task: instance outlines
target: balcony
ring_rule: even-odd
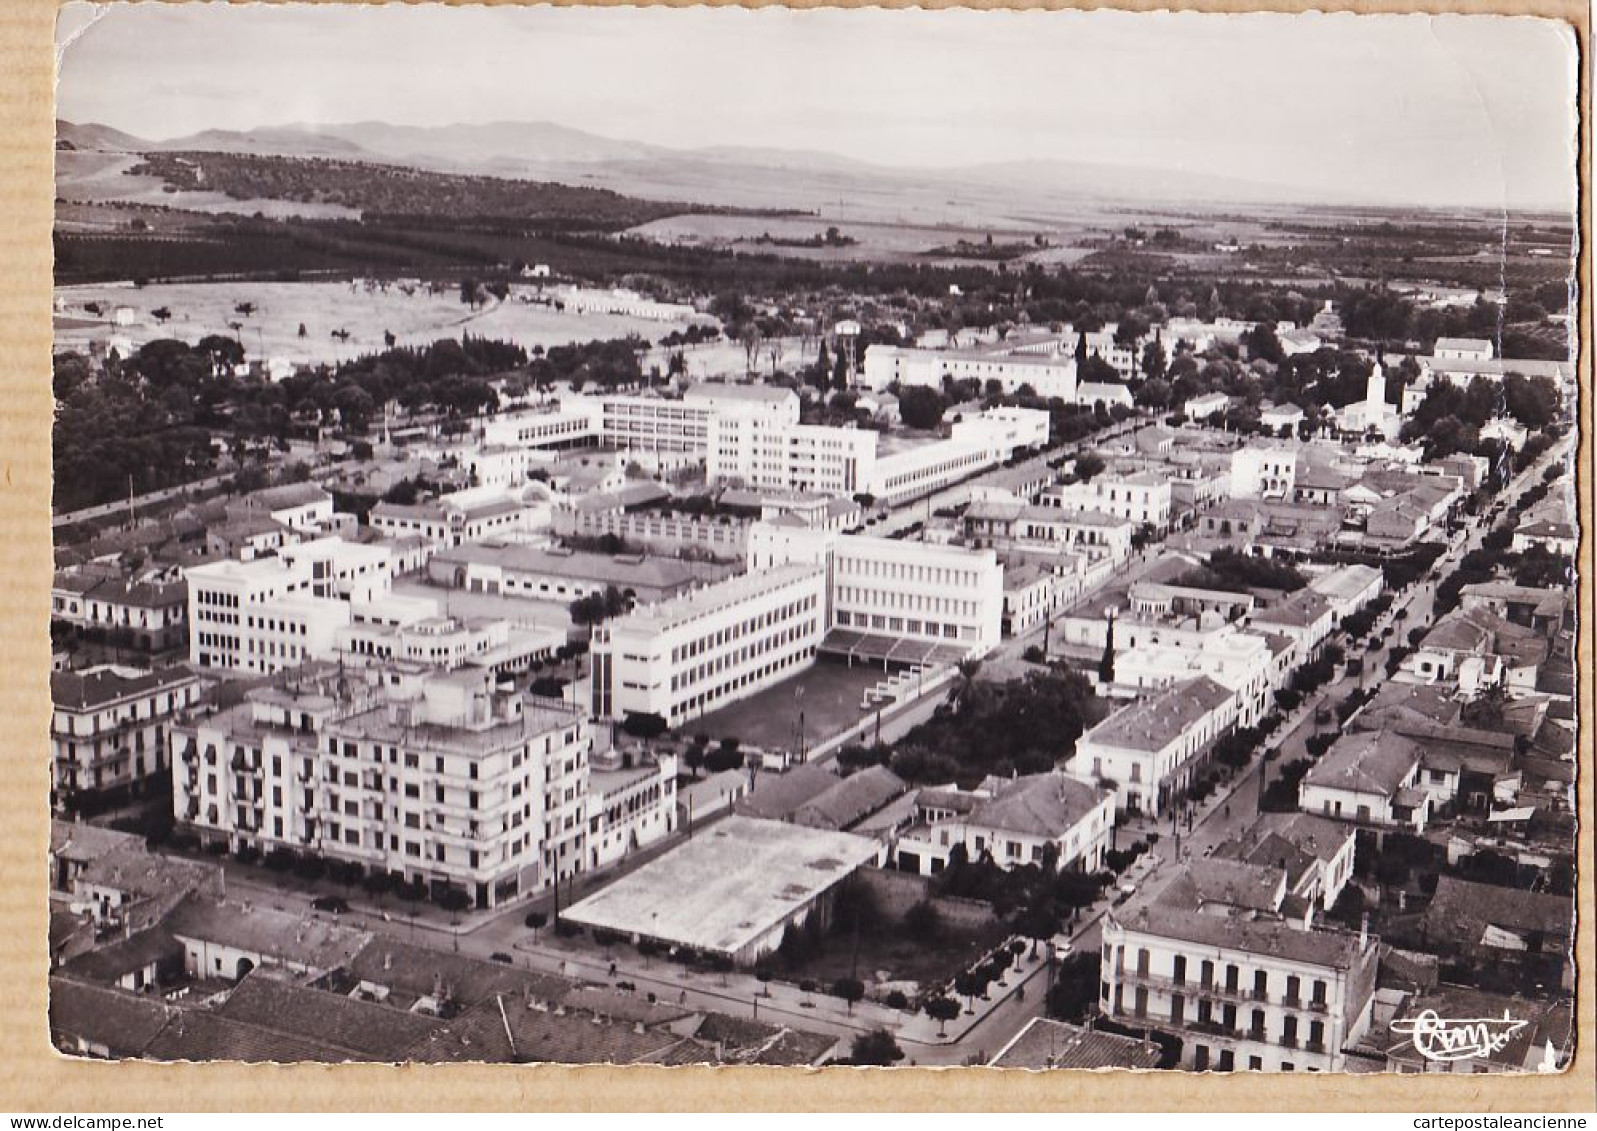
[[[1309,1011],[1323,1014],[1328,1012],[1328,1001],[1323,1000],[1311,1000],[1305,1005]]]
[[[1121,973],[1126,983],[1143,985],[1169,993],[1179,993],[1194,998],[1211,997],[1227,1001],[1243,1003],[1268,1003],[1272,1000],[1267,992],[1262,993],[1253,988],[1227,987],[1217,983],[1208,983],[1179,980],[1137,971],[1131,968],[1122,968]]]
[[[1304,1049],[1311,1053],[1323,1054],[1327,1051],[1324,1041],[1315,1041],[1311,1040],[1304,1043]]]

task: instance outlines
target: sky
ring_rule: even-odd
[[[58,25],[58,117],[164,140],[205,129],[374,120],[417,126],[543,120],[608,136],[680,148],[735,145],[825,151],[889,166],[921,168],[1046,159],[1171,169],[1418,204],[1574,209],[1576,50],[1571,32],[1556,22],[1504,17],[840,10],[273,5],[184,4],[68,5]]]

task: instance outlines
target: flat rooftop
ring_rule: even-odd
[[[826,572],[821,565],[793,563],[754,573],[737,575],[658,603],[639,606],[616,620],[612,631],[649,626],[664,631],[725,610],[735,608],[764,594],[799,584],[810,579],[817,579]]]
[[[880,845],[870,838],[733,815],[698,833],[685,843],[567,910],[564,916],[572,922],[714,953],[735,954],[876,857]]]

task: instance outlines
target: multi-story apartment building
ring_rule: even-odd
[[[1098,331],[1089,332],[1079,335],[1075,344],[1076,350],[1083,350],[1087,356],[1098,358],[1114,369],[1120,381],[1131,381],[1137,378],[1140,355],[1137,341],[1123,343],[1117,340],[1117,325],[1111,324]]]
[[[995,552],[759,523],[750,530],[748,565],[752,573],[796,562],[825,566],[825,627],[955,645],[969,654],[983,654],[1001,641],[1003,614],[1003,568]]]
[[[249,691],[242,705],[194,718],[175,728],[174,805],[177,819],[206,839],[357,863],[369,873],[392,873],[433,888],[460,889],[479,907],[493,907],[583,870],[587,860],[588,759],[592,740],[582,714],[572,707],[498,690],[492,672],[467,667],[451,672],[362,672],[325,668]]]
[[[1208,678],[1202,677],[1170,685],[1111,714],[1079,738],[1066,770],[1078,779],[1114,789],[1118,810],[1158,816],[1166,812],[1189,786],[1213,742],[1234,727],[1238,712],[1236,693]]]
[[[1309,770],[1299,785],[1299,808],[1305,812],[1367,825],[1423,832],[1433,803],[1420,781],[1422,754],[1416,742],[1391,729],[1343,735]]]
[[[701,384],[690,387],[680,399],[638,395],[612,395],[597,400],[575,397],[562,401],[562,411],[575,415],[594,414],[599,419],[601,440],[605,445],[636,451],[685,454],[706,460],[712,448],[712,430],[720,421],[757,421],[770,428],[799,425],[800,408],[797,396],[791,389],[761,385]]]
[[[516,532],[547,528],[550,523],[551,506],[543,499],[524,501],[496,487],[484,487],[458,492],[451,495],[410,505],[381,502],[372,508],[369,518],[371,527],[387,538],[421,537],[434,549],[448,548]]]
[[[1015,501],[979,500],[970,504],[963,517],[966,539],[977,548],[1063,550],[1076,551],[1095,558],[1099,557],[1120,560],[1130,555],[1134,525],[1130,520],[1094,511],[1069,511]]]
[[[950,438],[956,442],[986,445],[1000,452],[1006,458],[1019,448],[1044,448],[1051,436],[1051,419],[1048,411],[1008,406],[998,406],[985,410],[977,415],[955,420],[950,429]]]
[[[228,508],[231,514],[250,514],[264,516],[302,534],[313,534],[323,530],[336,520],[333,496],[326,490],[315,483],[297,483],[262,489],[248,494],[230,504]]]
[[[702,550],[718,560],[742,560],[746,548],[747,530],[754,520],[751,515],[738,513],[692,513],[647,505],[662,501],[649,493],[644,504],[629,503],[626,493],[615,495],[593,495],[557,506],[552,513],[552,530],[559,537],[598,538],[609,535],[630,546],[656,553],[677,554],[686,549]],[[662,491],[661,498],[670,498]]]
[[[88,634],[102,633],[139,650],[160,652],[185,646],[187,636],[187,590],[185,582],[173,570],[163,569],[146,576],[130,579],[96,565],[58,573],[52,586],[51,620]]]
[[[1230,486],[1232,498],[1249,498],[1289,499],[1293,497],[1298,465],[1298,451],[1297,447],[1263,444],[1249,444],[1234,451],[1231,459]]]
[[[1055,771],[1010,779],[987,779],[977,790],[940,789],[923,791],[917,800],[918,822],[902,834],[894,845],[897,867],[927,875],[944,867],[955,844],[963,847],[969,861],[988,860],[1005,869],[1051,862],[1055,870],[1099,871],[1109,848],[1114,824],[1114,800],[1112,794]]]
[[[482,443],[487,446],[560,450],[595,446],[599,441],[602,427],[602,414],[594,403],[584,398],[574,398],[557,408],[504,414],[485,421],[482,428]]]
[[[189,659],[196,666],[267,675],[311,660],[332,658],[340,630],[353,622],[353,605],[378,605],[397,600],[391,596],[393,558],[387,547],[345,544],[335,539],[322,539],[282,549],[278,555],[245,562],[226,560],[187,569],[190,633]],[[414,604],[401,603],[416,617],[426,613]]]
[[[677,828],[676,755],[662,754],[653,759],[610,753],[603,757],[595,755],[590,767],[590,796],[588,810],[589,869],[597,870],[622,861],[633,852],[657,842]]]
[[[51,675],[52,717],[52,781],[57,805],[70,808],[87,795],[126,789],[136,793],[168,765],[169,737],[173,723],[199,700],[199,680],[184,668],[175,667],[150,671],[109,665],[77,671],[56,672]]]
[[[730,567],[657,555],[619,555],[522,545],[467,545],[438,552],[427,562],[427,576],[434,584],[459,589],[567,604],[576,599],[614,588],[629,600],[650,601],[667,599],[724,576]]]
[[[490,618],[463,618],[433,615],[414,616],[410,609],[385,615],[385,609],[354,606],[352,623],[338,631],[335,638],[336,657],[342,662],[361,664],[407,663],[447,669],[467,665],[487,668],[500,675],[528,671],[535,662],[551,658],[566,642],[566,634],[559,629]],[[437,607],[431,602],[425,602],[431,610]]]
[[[664,453],[679,453],[702,458],[708,453],[710,425],[714,415],[713,406],[703,402],[634,395],[604,397],[598,404],[601,423],[601,439],[603,444],[627,450]]]
[[[1237,726],[1254,726],[1273,706],[1272,693],[1285,684],[1276,681],[1278,670],[1270,641],[1263,636],[1229,627],[1199,636],[1184,634],[1172,642],[1150,640],[1115,655],[1114,674],[1116,684],[1144,689],[1156,689],[1204,676],[1233,692],[1237,703]]]
[[[350,621],[348,603],[317,597],[305,591],[311,583],[307,571],[292,569],[279,558],[265,558],[247,562],[223,561],[192,568],[188,571],[190,611],[190,662],[196,666],[266,674],[331,653],[337,630]]]
[[[799,424],[765,415],[719,413],[711,419],[706,473],[712,482],[737,482],[755,490],[788,491],[848,496],[869,490],[875,478],[878,434],[868,429]]]
[[[1303,588],[1272,604],[1253,609],[1248,617],[1250,625],[1259,631],[1286,636],[1292,640],[1304,661],[1315,658],[1333,630],[1335,621],[1331,602],[1312,588]]]
[[[656,605],[646,606],[595,628],[592,643],[592,705],[594,717],[620,719],[630,714],[659,716],[673,727],[780,681],[811,664],[825,631],[825,570],[814,564],[795,564],[758,570]]]
[[[941,388],[947,382],[973,380],[983,383],[996,382],[1005,394],[1014,394],[1027,385],[1039,396],[1076,403],[1077,369],[1074,358],[975,350],[930,350],[871,344],[866,350],[862,381],[871,390],[881,390],[893,385]]]
[[[1330,568],[1311,579],[1309,588],[1329,604],[1333,627],[1378,599],[1384,587],[1384,577],[1380,570],[1363,564],[1352,564]]]
[[[1070,511],[1094,511],[1124,518],[1133,522],[1163,530],[1169,527],[1171,516],[1171,485],[1169,477],[1146,471],[1123,474],[1104,471],[1089,481],[1055,485],[1045,490],[1039,500],[1042,505]]]
[[[897,507],[934,493],[999,465],[1007,454],[985,444],[949,439],[908,448],[877,459],[874,479],[869,493],[879,505]]]
[[[1346,1069],[1346,1053],[1371,1027],[1379,949],[1371,935],[1315,927],[1310,910],[1295,918],[1285,915],[1286,871],[1213,858],[1177,877],[1159,900],[1125,917],[1112,912],[1104,920],[1101,962],[1100,1006],[1104,1015],[1119,1023],[1159,1030],[1181,1039],[1183,1066],[1191,1069],[1328,1072]]]

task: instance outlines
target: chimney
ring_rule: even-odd
[[[1369,916],[1367,912],[1361,916],[1361,921],[1359,939],[1359,948],[1361,952],[1367,950],[1369,942],[1368,929]]]
[[[386,951],[384,954],[383,967],[384,970],[391,970],[393,965],[393,956],[391,951]]]

